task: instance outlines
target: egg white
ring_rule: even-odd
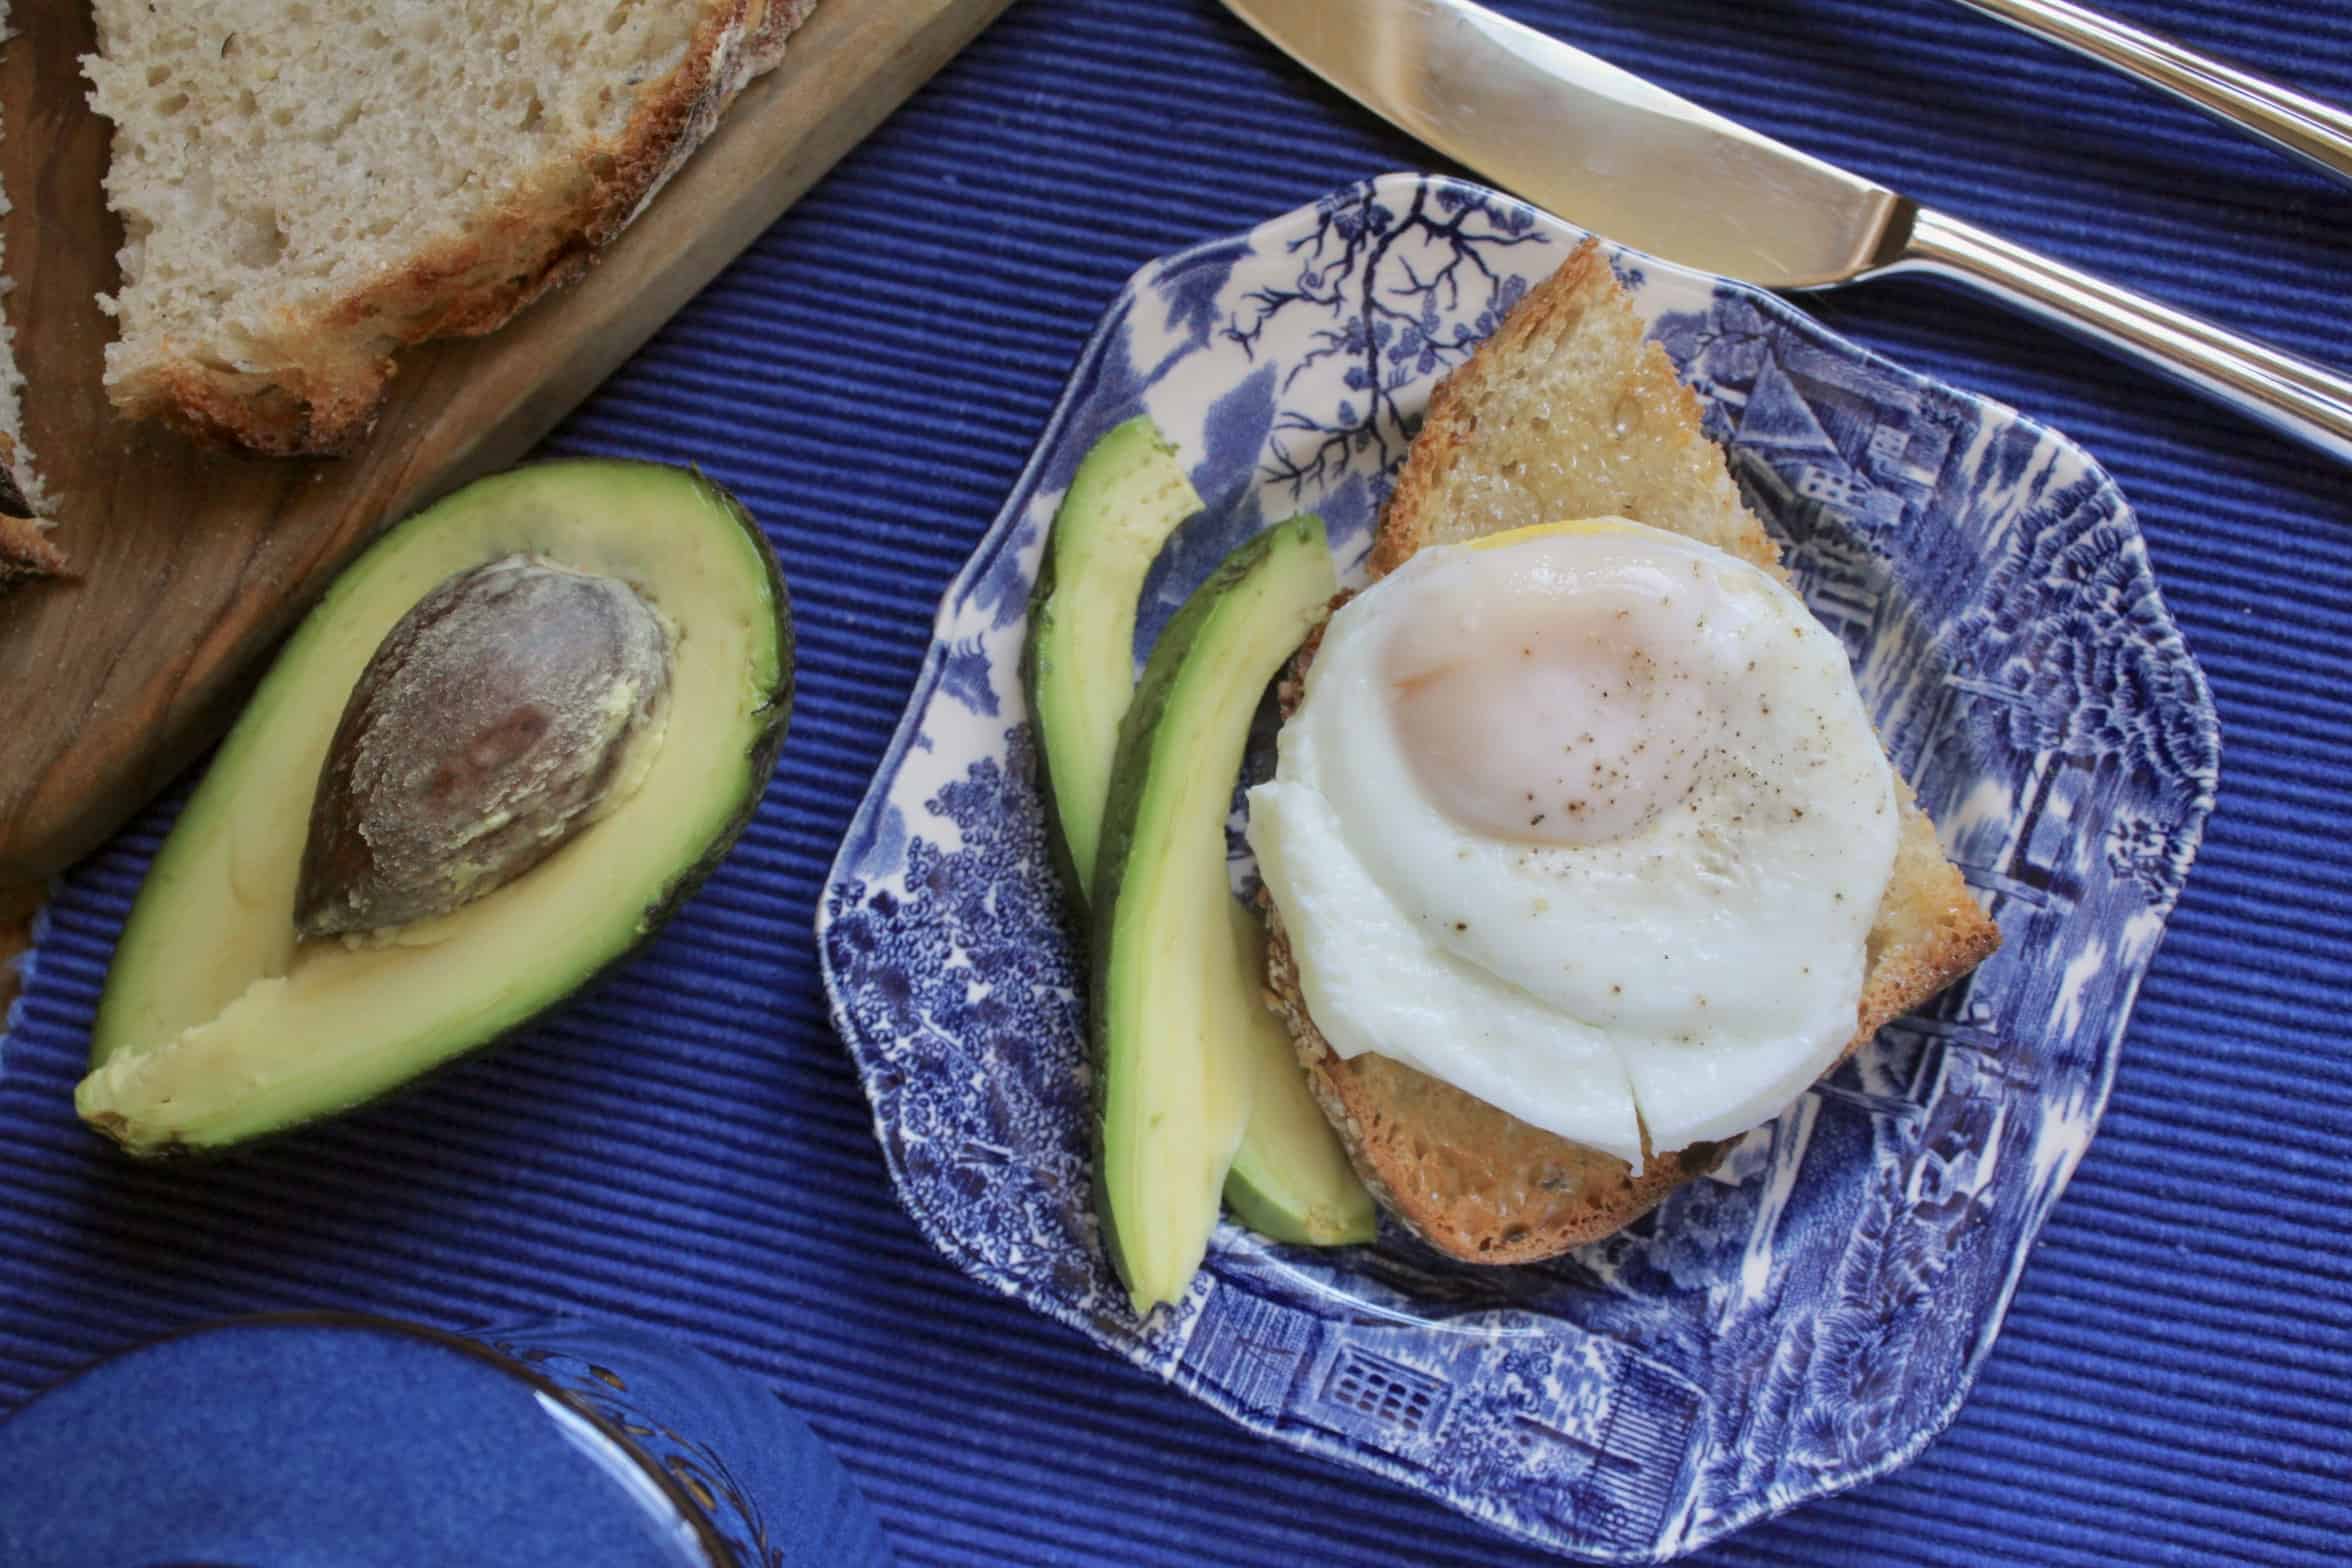
[[[1375,1051],[1442,1079],[1534,1125],[1625,1158],[1735,1135],[1776,1115],[1834,1060],[1855,1029],[1868,930],[1892,870],[1899,822],[1893,777],[1839,644],[1772,575],[1701,543],[1619,519],[1424,550],[1334,615],[1310,671],[1303,703],[1281,731],[1276,779],[1250,792],[1249,838],[1289,934],[1310,1016],[1342,1057]],[[1542,659],[1545,637],[1560,663],[1549,680],[1521,682],[1516,659]]]

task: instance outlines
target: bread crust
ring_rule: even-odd
[[[60,575],[66,568],[65,556],[48,540],[14,473],[18,459],[15,443],[9,435],[0,431],[0,593],[25,581]]]
[[[711,132],[742,86],[780,60],[786,38],[812,8],[814,0],[707,0],[681,63],[646,95],[616,139],[574,148],[545,160],[477,231],[419,254],[322,309],[285,318],[275,341],[289,348],[286,368],[247,373],[184,353],[143,368],[109,386],[111,401],[125,415],[162,417],[201,436],[272,456],[331,455],[348,451],[368,433],[381,406],[399,350],[434,338],[481,335],[496,329],[545,293],[579,277]]]
[[[0,593],[29,581],[63,575],[67,566],[66,558],[48,539],[38,525],[26,519],[0,516]]]
[[[1614,1233],[1720,1162],[1726,1143],[1651,1153],[1638,1175],[1625,1161],[1548,1133],[1407,1066],[1375,1054],[1342,1059],[1309,1017],[1287,931],[1269,900],[1268,1001],[1285,1022],[1318,1103],[1339,1133],[1360,1176],[1382,1206],[1438,1250],[1469,1263],[1534,1262]],[[1446,510],[1449,477],[1478,440],[1478,413],[1506,368],[1603,311],[1606,330],[1634,343],[1632,307],[1595,244],[1587,241],[1548,280],[1533,287],[1491,338],[1438,386],[1377,530],[1370,560],[1374,576],[1386,575],[1421,548]],[[1884,1026],[1964,975],[1998,949],[1999,930],[1977,907],[1906,783],[1898,780],[1902,817],[1894,872],[1867,941],[1865,983],[1843,1060]],[[1637,409],[1641,464],[1711,466],[1723,489],[1722,547],[1785,577],[1774,541],[1738,498],[1721,453],[1703,434],[1700,404],[1655,343],[1640,340],[1618,371],[1617,407]],[[1321,637],[1319,629],[1300,650],[1278,693],[1285,719],[1296,709]]]

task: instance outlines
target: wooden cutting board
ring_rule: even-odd
[[[1008,0],[821,0],[777,69],[745,90],[718,130],[585,279],[488,338],[431,345],[405,355],[378,427],[357,454],[333,461],[270,461],[214,452],[157,427],[114,419],[100,385],[102,349],[112,333],[93,296],[114,286],[120,230],[101,197],[110,125],[86,108],[78,57],[93,48],[86,6],[17,6],[19,34],[0,56],[0,178],[16,209],[5,222],[6,264],[18,287],[7,304],[27,378],[27,437],[60,516],[53,540],[68,554],[76,579],[20,589],[0,605],[0,886],[46,876],[87,851],[158,790],[224,727],[272,644],[372,533],[460,483],[518,459],[835,162],[1008,4]]]

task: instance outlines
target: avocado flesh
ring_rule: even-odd
[[[1222,1187],[1225,1203],[1248,1228],[1277,1241],[1318,1247],[1371,1242],[1376,1232],[1375,1205],[1308,1086],[1285,1024],[1257,998],[1266,972],[1267,937],[1256,919],[1236,901],[1230,907],[1240,965],[1252,985],[1252,1005],[1244,1010],[1245,1045],[1253,1086],[1249,1120]]]
[[[1096,847],[1122,720],[1133,698],[1132,651],[1137,597],[1169,534],[1201,505],[1166,440],[1146,416],[1113,427],[1089,449],[1056,513],[1033,602],[1025,669],[1056,843],[1068,884],[1082,905],[1093,878]],[[1255,1002],[1233,1018],[1250,1058],[1256,1105],[1225,1185],[1225,1200],[1246,1225],[1276,1240],[1319,1246],[1369,1240],[1374,1224],[1373,1205],[1309,1091],[1284,1028]],[[1237,906],[1236,940],[1256,941],[1247,994],[1254,999],[1262,988],[1263,936]]]
[[[1149,569],[1171,532],[1202,505],[1169,444],[1148,417],[1138,416],[1112,428],[1089,448],[1055,514],[1031,607],[1025,671],[1057,843],[1074,889],[1090,888],[1120,725],[1133,693],[1136,604]]]
[[[1337,585],[1320,520],[1304,516],[1279,525],[1237,549],[1179,611],[1156,645],[1123,725],[1112,774],[1092,900],[1092,984],[1097,1200],[1108,1252],[1139,1313],[1183,1295],[1206,1252],[1225,1178],[1250,1118],[1256,1066],[1250,1054],[1264,973],[1237,937],[1226,867],[1224,826],[1258,698],[1322,614]]]
[[[227,1145],[363,1102],[522,1023],[634,948],[715,862],[756,807],[779,746],[790,699],[791,633],[785,587],[755,523],[719,488],[684,470],[637,463],[566,460],[480,480],[396,527],[345,570],[279,653],[158,855],[120,940],[93,1030],[91,1070],[75,1094],[79,1114],[136,1153]],[[453,573],[520,551],[630,582],[675,626],[669,727],[626,799],[522,877],[453,912],[369,939],[296,942],[292,914],[311,800],[327,749],[354,682],[387,631],[423,595]]]

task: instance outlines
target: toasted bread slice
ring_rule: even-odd
[[[1523,299],[1497,332],[1437,388],[1377,533],[1371,560],[1376,575],[1395,569],[1420,548],[1571,518],[1616,514],[1700,539],[1778,573],[1779,550],[1742,501],[1720,451],[1702,434],[1700,404],[1644,329],[1595,244],[1587,243]],[[1535,1128],[1452,1087],[1377,1054],[1342,1060],[1309,1018],[1279,910],[1273,912],[1268,982],[1320,1101],[1369,1187],[1389,1210],[1439,1250],[1469,1262],[1535,1261],[1613,1233],[1719,1159],[1717,1144],[1655,1153],[1637,1176],[1625,1162]],[[1998,947],[1999,931],[1976,906],[1906,784],[1896,865],[1870,935],[1854,1047],[1973,968]],[[1317,642],[1309,641],[1282,696],[1294,706]]]
[[[106,387],[121,412],[165,416],[198,432],[274,455],[347,450],[372,424],[400,348],[432,338],[486,333],[588,266],[712,130],[743,84],[774,64],[814,0],[558,0],[524,9],[489,4],[399,5],[387,0],[230,0],[195,8],[96,0],[100,53],[85,60],[94,106],[116,123],[107,200],[125,219],[121,289],[110,301],[121,335],[106,351]]]

